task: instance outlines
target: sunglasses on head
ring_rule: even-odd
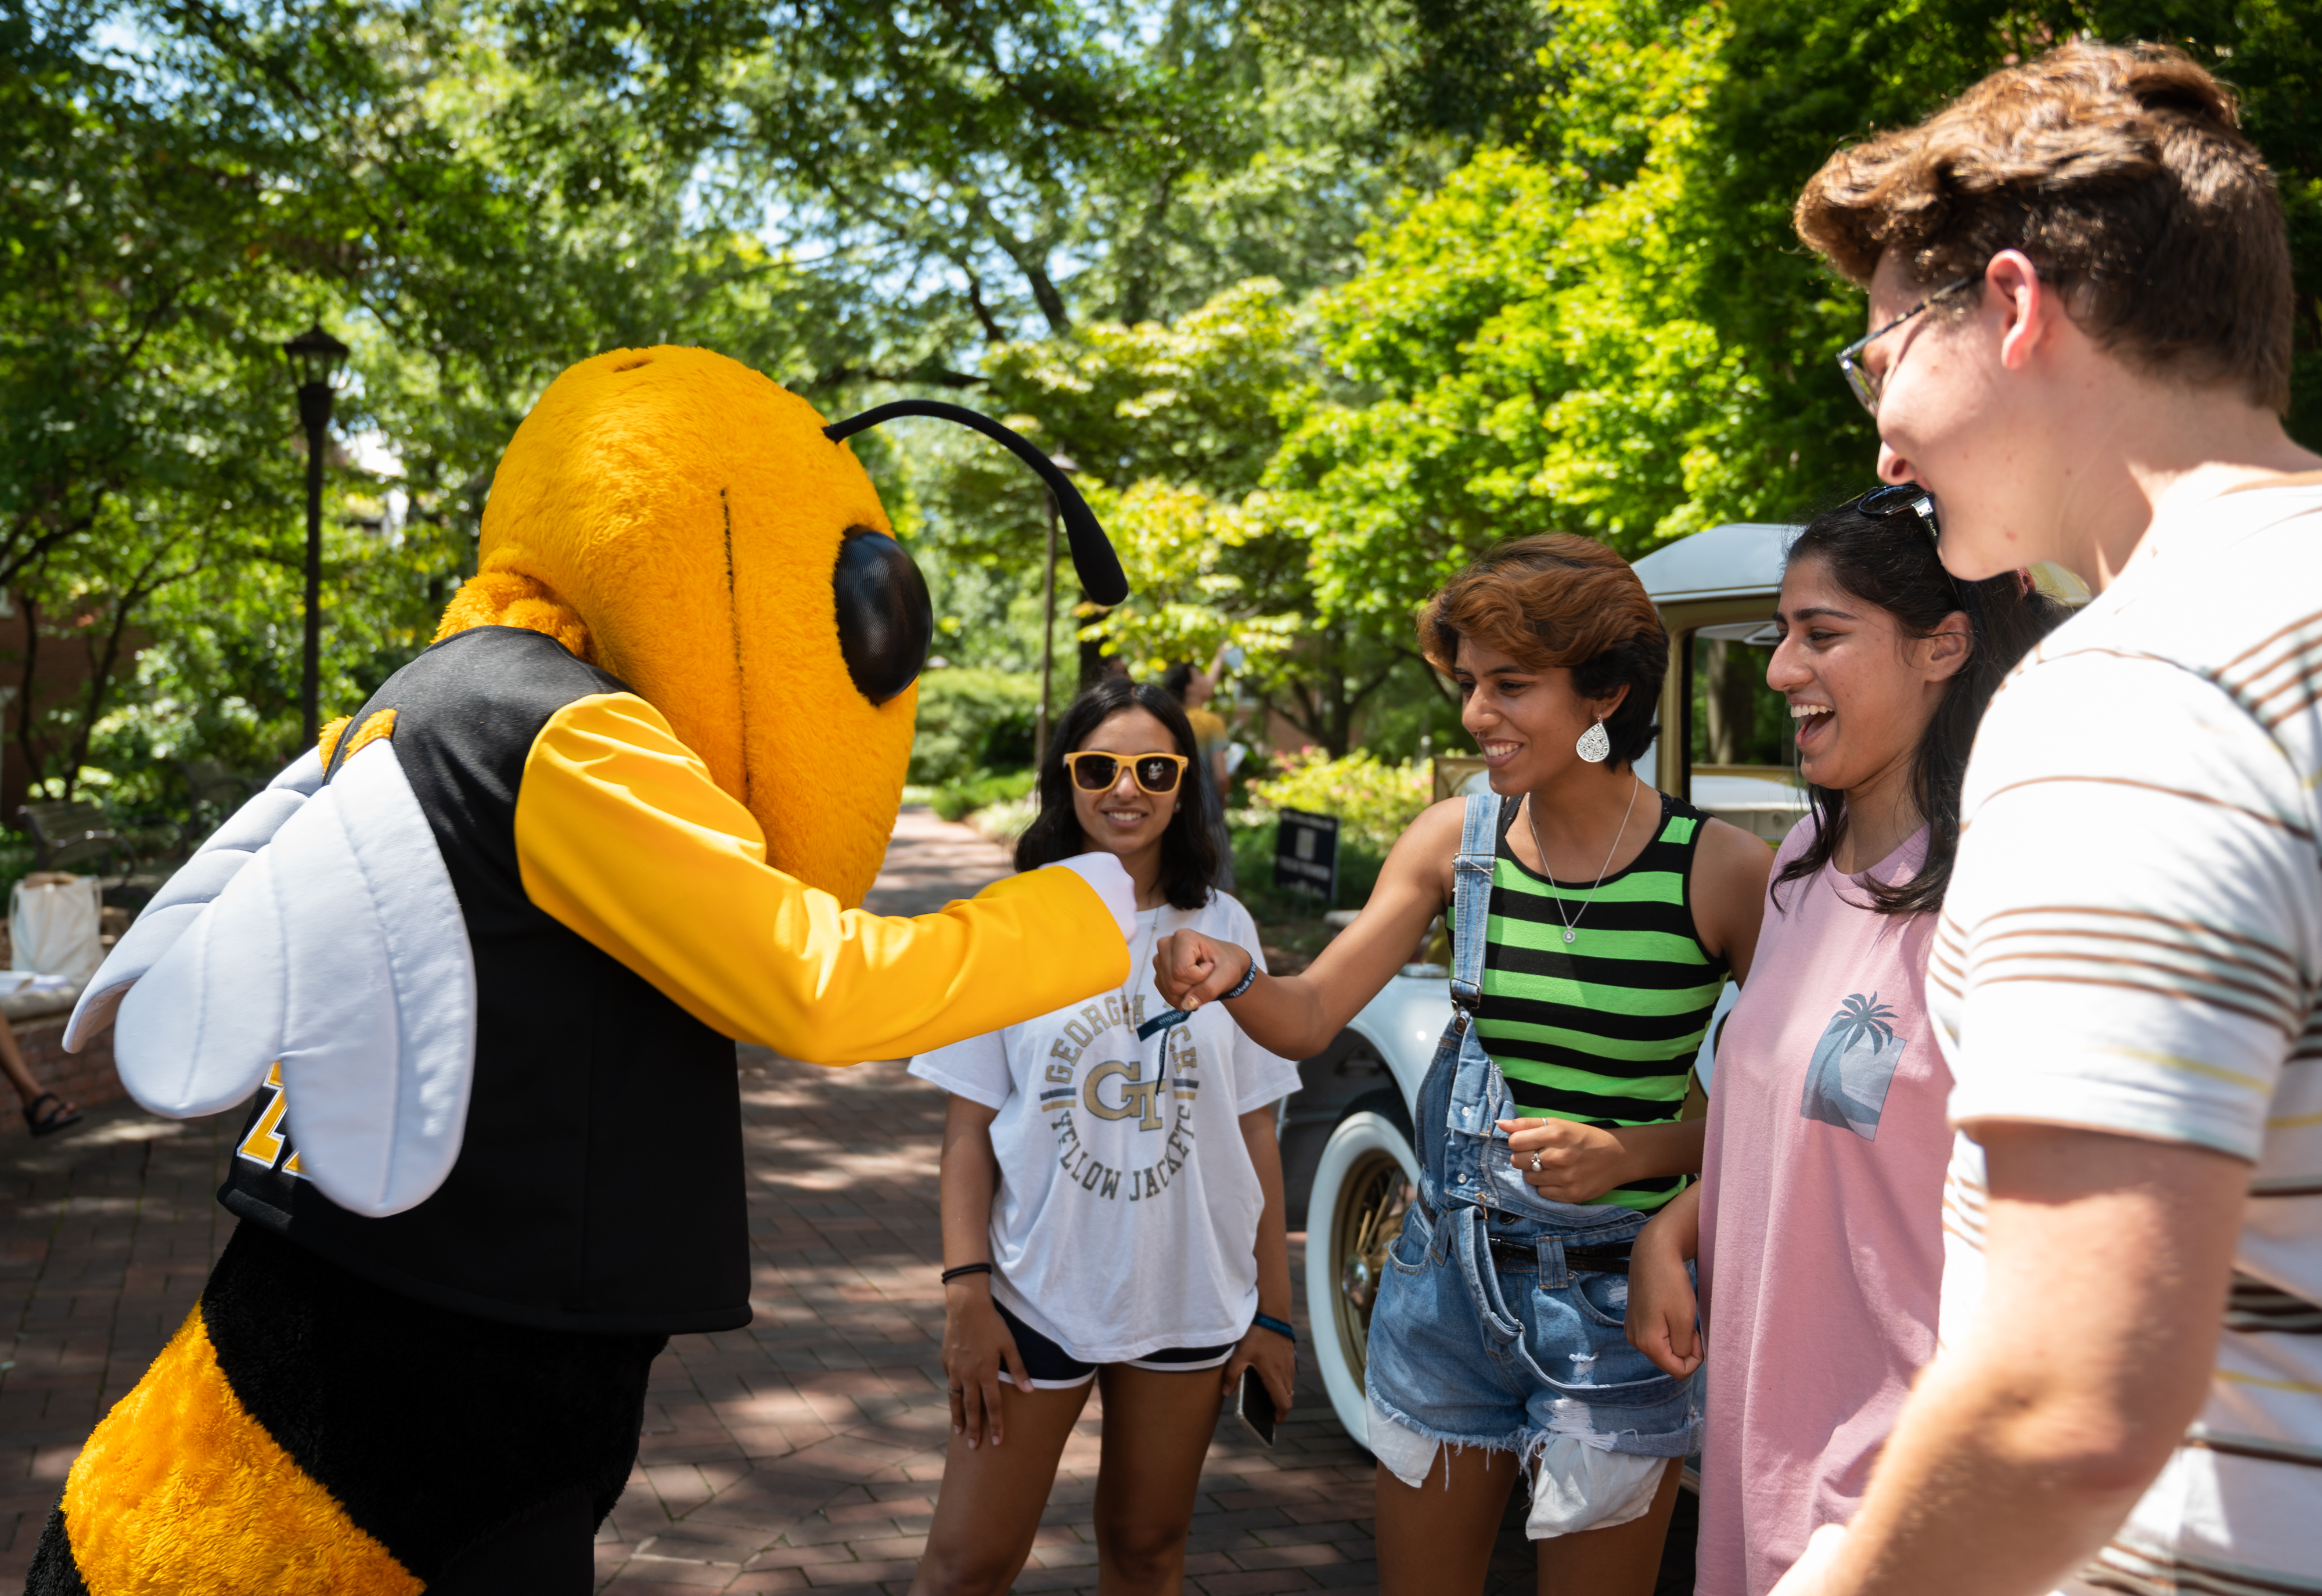
[[[1082,751],[1063,754],[1063,761],[1076,788],[1095,793],[1108,790],[1117,784],[1124,764],[1129,768],[1137,785],[1148,795],[1162,796],[1175,790],[1190,761],[1184,755],[1157,752],[1125,756],[1092,751]]]
[[[1856,502],[1856,508],[1865,515],[1883,520],[1908,510],[1917,515],[1932,543],[1940,543],[1940,533],[1936,512],[1931,495],[1915,481],[1880,487],[1861,496]]]

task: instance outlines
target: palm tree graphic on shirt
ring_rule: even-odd
[[[1879,1002],[1876,991],[1866,997],[1856,993],[1844,999],[1819,1038],[1806,1073],[1800,1112],[1804,1117],[1846,1127],[1866,1139],[1874,1139],[1888,1090],[1907,1044],[1893,1029],[1894,1011]]]

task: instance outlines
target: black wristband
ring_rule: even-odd
[[[1253,1322],[1254,1327],[1268,1330],[1289,1340],[1294,1345],[1297,1338],[1294,1326],[1287,1322],[1261,1313],[1255,1316]]]
[[[1253,953],[1248,968],[1238,984],[1231,990],[1222,994],[1218,1000],[1223,1001],[1239,998],[1249,990],[1259,971],[1256,958]]]
[[[940,1278],[941,1283],[947,1285],[956,1279],[980,1273],[988,1275],[993,1273],[993,1265],[988,1262],[977,1262],[943,1270]]]

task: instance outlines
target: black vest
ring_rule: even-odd
[[[441,1189],[413,1209],[381,1219],[351,1214],[287,1168],[294,1154],[286,1138],[244,1135],[219,1197],[227,1208],[394,1291],[494,1320],[561,1330],[660,1334],[736,1328],[751,1320],[745,1196],[735,1044],[532,903],[521,886],[514,838],[517,790],[535,740],[556,711],[584,696],[630,690],[540,633],[484,626],[440,642],[389,679],[351,723],[348,736],[381,708],[397,711],[389,743],[432,828],[460,905],[474,963],[478,1009],[473,1081],[461,1154]],[[277,1092],[270,1085],[252,1109],[255,1130]]]

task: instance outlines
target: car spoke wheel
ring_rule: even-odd
[[[1335,1410],[1350,1435],[1361,1442],[1367,1433],[1364,1381],[1370,1321],[1388,1264],[1388,1253],[1416,1196],[1417,1162],[1400,1126],[1381,1112],[1359,1111],[1348,1115],[1334,1130],[1318,1167],[1308,1212],[1306,1271],[1308,1308],[1318,1362]]]
[[[1331,1231],[1339,1264],[1339,1289],[1334,1301],[1340,1337],[1357,1368],[1367,1363],[1368,1325],[1385,1269],[1386,1250],[1399,1229],[1414,1190],[1397,1162],[1386,1152],[1373,1151],[1351,1169],[1344,1184]]]

